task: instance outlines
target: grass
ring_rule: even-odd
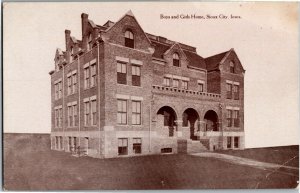
[[[51,151],[50,146],[49,135],[4,134],[4,188],[7,190],[82,190],[145,189],[197,189],[240,188],[255,188],[258,184],[258,188],[293,188],[297,186],[298,177],[295,175],[287,175],[283,173],[276,172],[272,174],[266,179],[266,175],[273,171],[262,170],[240,165],[236,165],[211,158],[203,158],[187,155],[158,155],[126,158],[104,159],[98,159],[87,157],[76,158],[65,152]]]

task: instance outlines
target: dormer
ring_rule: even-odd
[[[54,60],[55,64],[55,71],[59,71],[62,67],[62,64],[64,60],[64,55],[63,51],[59,48],[57,48],[56,51]]]

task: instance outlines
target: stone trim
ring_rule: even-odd
[[[131,98],[130,96],[131,100],[139,101],[143,101],[143,97],[135,96],[131,96]]]
[[[129,63],[129,58],[119,57],[121,56],[117,56],[114,58],[118,61],[122,62]]]
[[[171,78],[171,79],[175,79],[187,81],[190,81],[190,78],[176,75],[169,74],[165,74],[164,77]]]
[[[233,82],[234,85],[240,85],[240,83],[238,82]]]
[[[197,80],[198,85],[199,83],[204,84],[205,84],[205,81],[203,80]]]
[[[126,99],[126,100],[130,99],[130,96],[129,95],[117,94],[116,93],[116,98],[119,99]]]
[[[62,78],[57,79],[59,80],[54,81],[54,84],[56,84],[62,81]]]
[[[141,65],[139,66],[143,65],[143,62],[139,60],[131,59],[130,60],[131,64],[137,65]]]
[[[226,83],[233,84],[233,81],[227,80],[226,79]]]
[[[61,105],[54,107],[55,111],[57,109],[61,109],[62,107],[62,105]]]

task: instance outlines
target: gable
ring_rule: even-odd
[[[126,14],[126,15],[122,17],[119,21],[114,24],[105,31],[105,38],[107,41],[115,44],[124,45],[125,43],[124,35],[126,30],[130,30],[133,32],[135,45],[135,49],[145,50],[150,51],[148,50],[151,46],[151,42],[150,41],[138,23],[134,16],[133,16]]]
[[[236,53],[232,48],[224,57],[220,63],[220,70],[227,72],[228,72],[230,71],[229,67],[230,69],[230,62],[233,62],[235,66],[235,73],[240,74],[240,73],[244,73],[245,71]]]
[[[173,55],[173,53],[178,53],[181,60],[182,59],[187,59],[186,55],[185,54],[181,48],[178,43],[176,43],[172,45],[164,54],[165,55],[169,55],[167,54]]]

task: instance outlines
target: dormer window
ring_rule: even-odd
[[[132,32],[128,30],[125,32],[125,47],[134,48],[134,37]]]
[[[71,48],[71,53],[72,57],[74,53],[74,50],[72,46]]]
[[[232,61],[230,61],[230,73],[235,73],[235,63]]]
[[[176,53],[174,53],[173,56],[173,66],[175,66],[179,67],[180,66],[179,61],[179,55]]]
[[[88,50],[91,50],[92,48],[92,35],[90,32],[88,39]]]

